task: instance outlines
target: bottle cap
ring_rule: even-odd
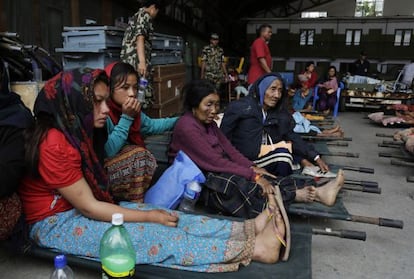
[[[190,182],[186,185],[188,189],[192,190],[193,191],[198,193],[201,192],[202,189],[200,184],[196,181],[192,181]]]
[[[148,80],[146,78],[142,77],[140,79],[139,85],[140,83],[140,86],[146,87],[148,84]]]
[[[123,214],[119,213],[114,213],[112,216],[112,225],[122,225],[123,223]]]
[[[64,268],[67,264],[67,261],[65,255],[62,254],[60,255],[55,256],[54,262],[55,268],[60,269]]]

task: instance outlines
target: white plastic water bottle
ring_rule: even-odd
[[[137,100],[141,103],[143,103],[145,100],[146,88],[148,84],[148,80],[146,78],[142,77],[141,76],[139,83],[139,85],[137,95]]]
[[[196,181],[192,181],[187,184],[185,188],[183,200],[182,200],[178,209],[178,210],[186,212],[190,212],[195,211],[195,205],[198,200],[199,197],[202,189],[201,185]]]
[[[55,269],[52,274],[50,278],[51,279],[72,279],[74,278],[74,274],[72,270],[67,264],[67,260],[65,255],[56,255],[54,261]]]

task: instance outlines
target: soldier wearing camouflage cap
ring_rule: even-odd
[[[148,79],[148,83],[146,95],[146,103],[141,105],[145,108],[151,103],[153,94],[152,85],[152,76],[151,59],[152,45],[151,41],[153,36],[154,30],[152,21],[157,15],[161,6],[160,1],[158,0],[143,0],[143,6],[132,18],[129,22],[129,25],[125,32],[122,44],[121,55],[121,59],[123,62],[131,64],[137,71],[141,77],[145,77]]]
[[[227,79],[228,73],[227,75],[226,65],[224,61],[224,52],[222,48],[218,46],[219,40],[219,35],[213,32],[210,37],[210,44],[203,48],[201,57],[202,61],[201,68],[201,79],[207,79],[211,81],[215,84],[217,89],[219,89],[222,82]]]

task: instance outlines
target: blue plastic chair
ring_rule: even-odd
[[[341,94],[341,90],[345,87],[343,82],[339,82],[339,86],[336,93],[337,99],[334,109],[333,113],[333,117],[337,117],[339,108],[340,98]],[[314,89],[313,104],[313,110],[316,111],[316,104],[319,99],[318,92],[319,87],[317,85]]]
[[[292,85],[294,81],[294,73],[292,72],[278,72],[278,73],[282,78],[285,84],[285,88],[288,89],[290,85]]]

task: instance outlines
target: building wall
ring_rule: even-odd
[[[384,16],[414,16],[414,1],[408,0],[384,0]]]
[[[331,2],[308,10],[311,11],[327,11],[328,13],[328,17],[339,17],[337,16],[346,17],[352,17],[354,16],[356,3],[354,0],[337,0],[333,2]],[[298,15],[291,16],[291,18],[295,18],[300,17],[300,14]]]
[[[401,67],[414,57],[414,1],[394,0],[384,0],[384,16],[374,18],[354,17],[355,7],[355,0],[337,0],[312,9],[308,11],[327,11],[328,18],[312,19],[301,19],[299,14],[286,19],[264,18],[250,19],[247,25],[248,42],[254,41],[256,28],[263,23],[271,23],[274,34],[269,44],[274,59],[274,70],[281,71],[289,70],[299,72],[305,61],[312,60],[322,66],[317,70],[322,71],[331,63],[343,71],[348,71],[349,65],[358,57],[361,50],[366,50],[372,65],[372,72],[386,72],[393,66]],[[412,30],[410,46],[394,46],[396,29]],[[304,29],[315,29],[314,44],[310,46],[300,46],[300,32]],[[351,29],[357,29],[362,31],[360,44],[348,46],[345,44],[346,38],[346,32]]]
[[[353,17],[355,12],[356,0],[338,0],[307,10],[309,11],[328,11],[328,17]],[[383,16],[414,16],[414,1],[404,0],[384,0],[384,5]],[[301,14],[291,16],[291,18],[297,18]]]

